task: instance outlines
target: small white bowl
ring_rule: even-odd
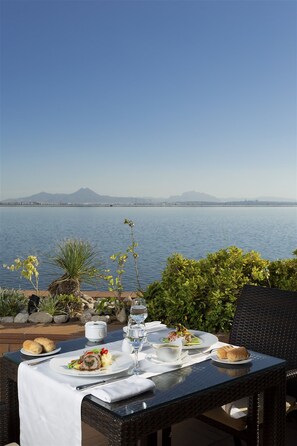
[[[155,351],[157,358],[161,361],[167,362],[171,362],[178,361],[181,357],[182,349],[181,345],[157,345],[159,346],[155,346]]]

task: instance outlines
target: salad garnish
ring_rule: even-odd
[[[171,331],[167,336],[167,337],[163,338],[163,342],[167,343],[176,341],[177,339],[182,338],[183,342],[183,345],[186,346],[199,345],[201,341],[200,341],[199,337],[196,336],[191,333],[186,327],[181,324],[177,324],[175,331]]]

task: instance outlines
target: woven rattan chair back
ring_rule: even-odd
[[[287,360],[287,370],[297,369],[297,292],[286,291],[277,289],[245,285],[238,300],[231,332],[230,335],[230,343],[236,345],[243,345],[249,349]]]
[[[229,340],[230,344],[244,346],[250,350],[287,360],[287,379],[288,393],[297,398],[297,388],[296,384],[297,378],[297,292],[285,291],[257,286],[245,285],[238,299]],[[198,418],[233,435],[235,445],[241,445],[240,439],[248,439],[258,445],[259,437],[259,430],[255,425],[255,420],[252,409],[255,403],[258,408],[258,402],[251,396],[249,402],[249,411],[242,429],[230,424],[230,416],[225,414],[222,408],[218,408],[204,414]]]

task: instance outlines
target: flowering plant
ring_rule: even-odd
[[[23,277],[27,279],[31,284],[38,294],[38,289],[39,273],[37,269],[39,262],[36,256],[29,255],[26,259],[21,260],[20,258],[15,259],[13,264],[9,266],[5,264],[4,263],[3,267],[11,271],[17,271],[21,269],[21,277]]]

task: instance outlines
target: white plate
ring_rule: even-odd
[[[22,348],[20,351],[23,354],[28,356],[41,357],[51,355],[58,353],[61,349],[61,347],[49,352],[38,354],[30,352]]]
[[[201,341],[200,344],[187,346],[188,345],[183,345],[183,349],[187,350],[196,349],[204,349],[209,347],[215,343],[218,342],[218,338],[214,335],[210,333],[199,331],[193,330],[189,330],[193,335],[199,337],[200,341]],[[152,333],[147,336],[148,341],[152,344],[167,344],[163,342],[163,338],[166,338],[169,333],[175,330],[173,329],[166,329],[156,333]]]
[[[71,376],[82,376],[86,377],[95,376],[101,376],[103,377],[115,374],[127,370],[133,366],[134,362],[133,357],[127,354],[120,351],[109,351],[112,355],[113,359],[113,363],[109,367],[91,371],[82,371],[74,369],[68,369],[67,365],[71,362],[72,359],[76,359],[79,357],[62,357],[54,358],[50,360],[50,366],[55,372]]]
[[[231,365],[239,365],[247,363],[251,361],[253,359],[250,357],[247,359],[239,361],[232,361],[225,359],[220,359],[218,358],[216,353],[215,352],[210,355],[210,357],[211,359],[219,363],[221,363]]]
[[[181,366],[187,363],[189,358],[187,351],[186,353],[182,355],[180,359],[177,361],[173,361],[167,362],[159,360],[155,354],[150,354],[146,356],[146,359],[155,364],[158,365],[170,366],[174,367]]]

